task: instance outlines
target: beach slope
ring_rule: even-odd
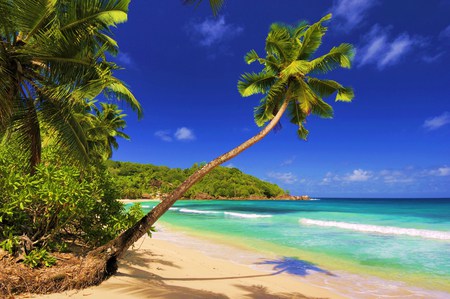
[[[253,269],[248,265],[236,263],[232,261],[206,255],[194,248],[182,246],[169,241],[146,237],[135,243],[135,248],[128,251],[125,258],[121,261],[118,273],[98,286],[82,290],[75,290],[64,293],[47,295],[33,296],[33,298],[106,298],[110,299],[129,298],[272,298],[344,298],[327,290],[304,283],[289,274],[281,273],[276,271],[264,272]]]

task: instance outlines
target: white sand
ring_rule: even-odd
[[[131,298],[165,298],[170,299],[183,298],[260,298],[264,299],[285,298],[344,298],[327,290],[300,281],[297,277],[274,270],[270,272],[265,272],[252,268],[252,264],[239,263],[215,256],[206,255],[191,244],[186,245],[156,238],[152,239],[146,237],[135,243],[138,248],[130,249],[120,263],[118,273],[98,286],[82,290],[76,290],[63,293],[42,296],[33,295],[32,298],[104,298],[108,299]],[[223,257],[230,256],[224,252]],[[229,247],[224,246],[224,251]],[[222,248],[219,244],[216,248]]]

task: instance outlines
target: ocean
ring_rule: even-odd
[[[179,230],[209,237],[259,252],[278,256],[278,262],[267,261],[267,265],[277,269],[285,270],[301,277],[311,276],[312,281],[328,285],[332,288],[346,280],[350,285],[342,293],[353,298],[367,298],[392,297],[392,294],[404,294],[400,298],[450,298],[450,199],[379,199],[321,198],[307,201],[179,201],[160,219],[161,223]],[[156,202],[141,203],[145,211],[149,211]],[[380,291],[380,284],[385,291]]]

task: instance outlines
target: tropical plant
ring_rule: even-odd
[[[115,239],[90,253],[90,258],[105,261],[109,266],[123,255],[130,246],[147,232],[150,227],[193,185],[216,167],[234,157],[265,137],[278,123],[284,113],[288,109],[291,122],[298,126],[298,135],[302,138],[306,138],[307,132],[304,126],[307,115],[314,114],[324,117],[332,117],[332,107],[324,102],[323,98],[337,92],[336,101],[350,101],[354,96],[351,88],[346,88],[337,82],[332,80],[318,79],[310,76],[317,73],[322,74],[339,67],[350,68],[353,55],[353,47],[349,44],[342,44],[331,49],[329,53],[313,59],[313,55],[321,45],[322,39],[327,29],[322,24],[331,18],[329,14],[318,22],[310,25],[304,22],[295,27],[277,24],[272,25],[266,40],[266,57],[261,59],[253,49],[246,56],[246,62],[251,63],[257,61],[263,65],[263,70],[259,73],[244,74],[238,84],[239,91],[244,97],[260,93],[264,95],[260,105],[255,110],[255,119],[257,124],[261,126],[267,122],[266,126],[256,135],[230,151],[220,156],[197,170],[138,222]]]
[[[29,247],[63,250],[65,242],[71,241],[90,248],[99,246],[114,238],[121,232],[128,228],[142,217],[135,209],[128,213],[122,204],[116,200],[118,196],[116,184],[106,168],[100,163],[79,169],[61,155],[59,147],[47,146],[43,149],[43,160],[36,168],[35,174],[31,175],[23,171],[21,156],[16,156],[17,146],[13,143],[0,148],[0,247],[12,254],[21,250],[21,241],[26,240]]]
[[[122,131],[126,126],[126,122],[124,119],[127,115],[122,113],[123,111],[119,109],[116,104],[100,103],[101,110],[93,104],[92,105],[93,114],[88,114],[89,121],[87,125],[87,136],[89,147],[91,151],[97,153],[104,161],[112,157],[113,149],[118,149],[119,145],[117,141],[117,136],[127,140],[131,138]]]
[[[214,16],[217,16],[219,12],[222,8],[225,2],[225,0],[209,0],[210,6]],[[189,5],[192,4],[198,5],[204,0],[184,0],[184,3]]]
[[[53,137],[58,141],[59,146],[68,148],[68,152],[75,156],[81,161],[87,162],[89,150],[85,133],[74,113],[73,107],[87,100],[93,99],[102,92],[107,96],[126,101],[140,116],[141,108],[138,102],[123,82],[113,76],[113,71],[119,67],[106,59],[106,54],[117,54],[117,43],[111,36],[110,27],[126,21],[129,0],[92,0],[78,1],[56,0],[0,0],[0,133],[5,139],[12,136],[20,142],[21,148],[29,154],[28,162],[32,173],[41,159],[41,132],[43,127],[52,132]]]

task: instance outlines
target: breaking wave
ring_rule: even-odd
[[[326,221],[303,218],[302,217],[299,221],[300,224],[307,225],[313,225],[325,227],[333,227],[361,232],[376,233],[391,235],[404,235],[416,237],[420,237],[429,239],[450,240],[450,232],[420,229],[408,228],[385,226],[371,225],[351,223],[332,221]]]
[[[198,210],[182,208],[178,210],[180,211],[179,212],[183,213],[200,214],[217,214],[221,212],[213,211]]]
[[[232,212],[224,212],[224,214],[229,216],[241,218],[268,218],[272,217],[272,215],[254,214],[248,214]]]

